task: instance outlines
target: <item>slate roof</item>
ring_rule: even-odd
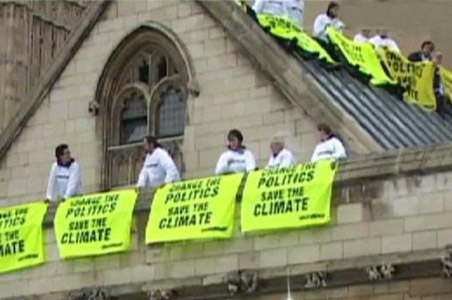
[[[439,113],[435,112],[429,112],[401,100],[384,90],[367,85],[352,76],[344,69],[328,70],[322,67],[318,62],[313,60],[307,61],[297,54],[293,54],[300,64],[320,85],[329,100],[346,111],[385,149],[394,149],[430,145],[452,141],[452,109],[449,105]]]

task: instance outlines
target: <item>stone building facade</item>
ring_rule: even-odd
[[[23,19],[40,13],[58,29],[41,29],[37,26],[13,26],[20,33],[5,35],[18,42],[13,46],[24,51],[6,50],[5,68],[2,92],[6,95],[0,103],[0,113],[10,116],[0,136],[0,205],[5,206],[39,200],[44,197],[54,146],[66,141],[81,166],[85,193],[133,185],[142,162],[140,139],[146,132],[158,135],[172,154],[185,179],[212,174],[217,159],[225,147],[225,135],[229,129],[240,128],[245,136],[245,144],[255,154],[259,166],[264,166],[269,155],[268,142],[275,133],[285,134],[287,146],[294,151],[299,161],[308,161],[317,141],[316,122],[327,120],[344,138],[354,159],[342,165],[335,187],[333,224],[327,227],[281,232],[258,236],[242,235],[238,229],[233,240],[178,243],[148,247],[144,245],[144,231],[153,191],[143,191],[136,213],[137,224],[131,251],[121,254],[67,261],[59,260],[52,225],[54,206],[46,219],[48,262],[35,268],[0,276],[0,299],[83,299],[105,295],[122,299],[150,299],[279,298],[287,296],[287,275],[293,282],[293,299],[359,299],[430,300],[451,299],[452,285],[444,279],[441,258],[452,259],[444,248],[451,241],[452,227],[449,193],[452,150],[449,146],[382,153],[376,142],[342,111],[335,110],[323,104],[319,91],[293,60],[244,15],[232,2],[217,1],[104,1],[82,2],[61,1],[56,11],[78,11],[72,19],[55,12],[53,1],[0,4],[11,11],[22,10]],[[56,53],[40,50],[22,45],[36,30],[52,36],[39,41],[55,43]],[[25,101],[16,115],[7,103],[11,101]],[[28,80],[12,83],[6,79],[18,78],[9,74],[19,74]],[[229,294],[231,285],[239,287],[239,294]],[[60,30],[64,46],[57,45]]]

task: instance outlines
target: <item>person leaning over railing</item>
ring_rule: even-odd
[[[265,14],[286,17],[292,20],[302,28],[304,20],[304,0],[256,0],[252,8],[256,14]]]
[[[243,140],[243,136],[241,132],[237,129],[233,129],[229,131],[227,136],[228,144],[228,150],[221,155],[217,163],[215,171],[215,175],[229,174],[234,173],[248,172],[253,171],[256,167],[255,159],[252,153],[242,144]]]
[[[82,190],[81,173],[79,165],[72,157],[68,145],[64,144],[59,144],[55,150],[56,162],[53,163],[48,181],[47,196],[47,201],[55,201],[60,200],[64,201],[64,199],[82,195]]]
[[[277,133],[272,139],[270,144],[270,148],[272,153],[269,159],[269,161],[266,167],[267,169],[274,168],[285,168],[295,164],[296,162],[293,155],[285,146],[284,138],[282,133]]]
[[[139,176],[137,187],[158,187],[168,183],[176,182],[180,180],[180,174],[174,162],[166,150],[164,150],[158,140],[153,136],[148,136],[144,138],[144,148],[146,152],[146,158]]]
[[[363,43],[365,42],[369,42],[369,41],[372,37],[372,30],[367,28],[363,28],[361,31],[354,36],[354,42],[359,42]]]
[[[315,20],[313,30],[313,36],[320,41],[325,43],[329,43],[327,34],[327,30],[328,26],[333,26],[335,29],[340,30],[344,29],[345,26],[343,22],[338,19],[340,6],[337,2],[330,2],[327,8],[326,13],[318,16]]]
[[[340,139],[333,134],[331,128],[327,125],[321,122],[317,128],[319,134],[320,142],[316,147],[314,151],[313,155],[310,162],[317,162],[321,160],[327,159],[336,160],[347,157],[346,151],[344,146]]]
[[[377,34],[373,37],[369,39],[369,42],[373,44],[377,50],[383,47],[395,52],[400,52],[400,50],[396,42],[391,38],[389,36],[388,30],[384,28],[377,30]]]

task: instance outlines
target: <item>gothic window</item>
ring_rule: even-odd
[[[156,136],[161,140],[162,144],[173,157],[181,172],[183,172],[183,163],[181,149],[186,121],[187,92],[188,72],[183,58],[178,49],[168,37],[156,31],[141,31],[124,40],[112,56],[109,61],[101,81],[100,96],[105,109],[102,116],[105,141],[105,159],[103,181],[105,188],[130,185],[135,184],[144,159],[142,141],[145,136],[151,134]]]

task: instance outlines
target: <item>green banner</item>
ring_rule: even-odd
[[[0,209],[0,273],[2,273],[33,266],[44,262],[44,256],[43,233],[42,226],[44,217],[47,211],[48,204],[43,202],[38,202],[12,207]]]
[[[302,165],[298,165],[284,169],[260,170],[249,174],[244,190],[241,215],[241,223],[242,231],[246,232],[262,230],[269,230],[287,228],[293,228],[324,224],[330,222],[330,207],[333,181],[336,170],[333,163],[328,160],[324,160],[314,164],[310,163]]]
[[[130,243],[132,216],[137,194],[136,190],[125,190],[100,194],[96,194],[72,198],[68,199],[59,205],[55,218],[55,232],[59,250],[60,257],[67,258],[100,255],[128,250]]]
[[[220,176],[174,183],[166,185],[158,190],[153,201],[146,232],[146,243],[153,243],[171,241],[197,239],[220,238],[230,238],[233,234],[236,197],[243,175],[244,174],[235,174],[233,175]]]
[[[331,41],[341,53],[348,65],[354,68],[363,75],[370,78],[370,83],[376,86],[394,85],[398,82],[390,77],[385,71],[382,65],[380,57],[374,47],[371,43],[354,42],[347,37],[341,32],[335,29],[330,25],[327,30],[328,35]]]
[[[283,39],[288,40],[292,40],[296,38],[297,44],[301,51],[312,57],[315,57],[319,59],[327,62],[331,64],[335,64],[335,61],[331,57],[317,41],[310,36],[299,26],[287,17],[263,14],[259,14],[257,17],[259,22],[261,26],[265,28],[269,28],[271,34]]]
[[[397,80],[398,84],[404,88],[404,99],[407,101],[431,111],[436,109],[436,99],[433,86],[436,66],[431,62],[411,62],[400,53],[391,51],[387,49],[381,49],[380,51],[382,59],[391,74],[391,76]]]

